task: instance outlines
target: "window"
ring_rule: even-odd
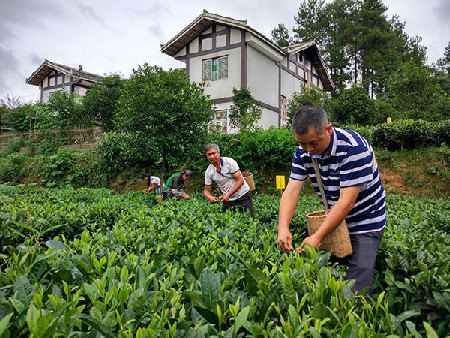
[[[203,62],[203,81],[213,81],[224,78],[228,78],[228,56],[227,56],[217,58],[205,60]]]
[[[210,122],[209,126],[209,130],[212,131],[220,132],[225,133],[227,132],[227,110],[218,110],[220,111],[216,111],[215,118]]]

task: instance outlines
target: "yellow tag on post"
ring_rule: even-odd
[[[279,189],[285,189],[285,176],[277,175],[276,178],[276,188]]]

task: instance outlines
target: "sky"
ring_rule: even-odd
[[[202,13],[204,8],[209,12],[237,19],[247,19],[247,24],[267,37],[271,39],[271,30],[282,22],[291,32],[301,0],[229,0],[225,1],[211,0],[74,0],[67,1],[56,0],[0,0],[0,99],[5,99],[7,95],[20,98],[22,102],[36,102],[39,98],[39,87],[26,84],[25,80],[47,59],[54,62],[77,68],[82,64],[83,70],[100,75],[120,74],[127,79],[134,68],[145,63],[162,67],[166,69],[184,67],[184,64],[160,52],[160,45],[167,42]],[[396,13],[401,22],[406,22],[405,31],[409,36],[422,36],[422,45],[427,47],[427,64],[431,64],[443,56],[450,37],[450,0],[382,0],[388,8],[387,15],[389,19]]]

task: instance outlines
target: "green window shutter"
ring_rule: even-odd
[[[212,71],[212,60],[204,60],[203,63],[203,81],[211,81],[212,79],[212,75],[211,77]]]
[[[228,57],[226,56],[218,59],[219,63],[219,79],[222,78],[227,78],[228,76]]]
[[[212,61],[212,81],[217,80],[218,76],[218,59],[214,59],[210,60]]]

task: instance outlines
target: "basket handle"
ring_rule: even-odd
[[[316,180],[318,184],[321,195],[322,201],[325,207],[325,214],[328,214],[329,207],[328,202],[326,198],[322,181],[318,166],[317,159],[313,157],[311,157],[315,173],[316,177]]]

